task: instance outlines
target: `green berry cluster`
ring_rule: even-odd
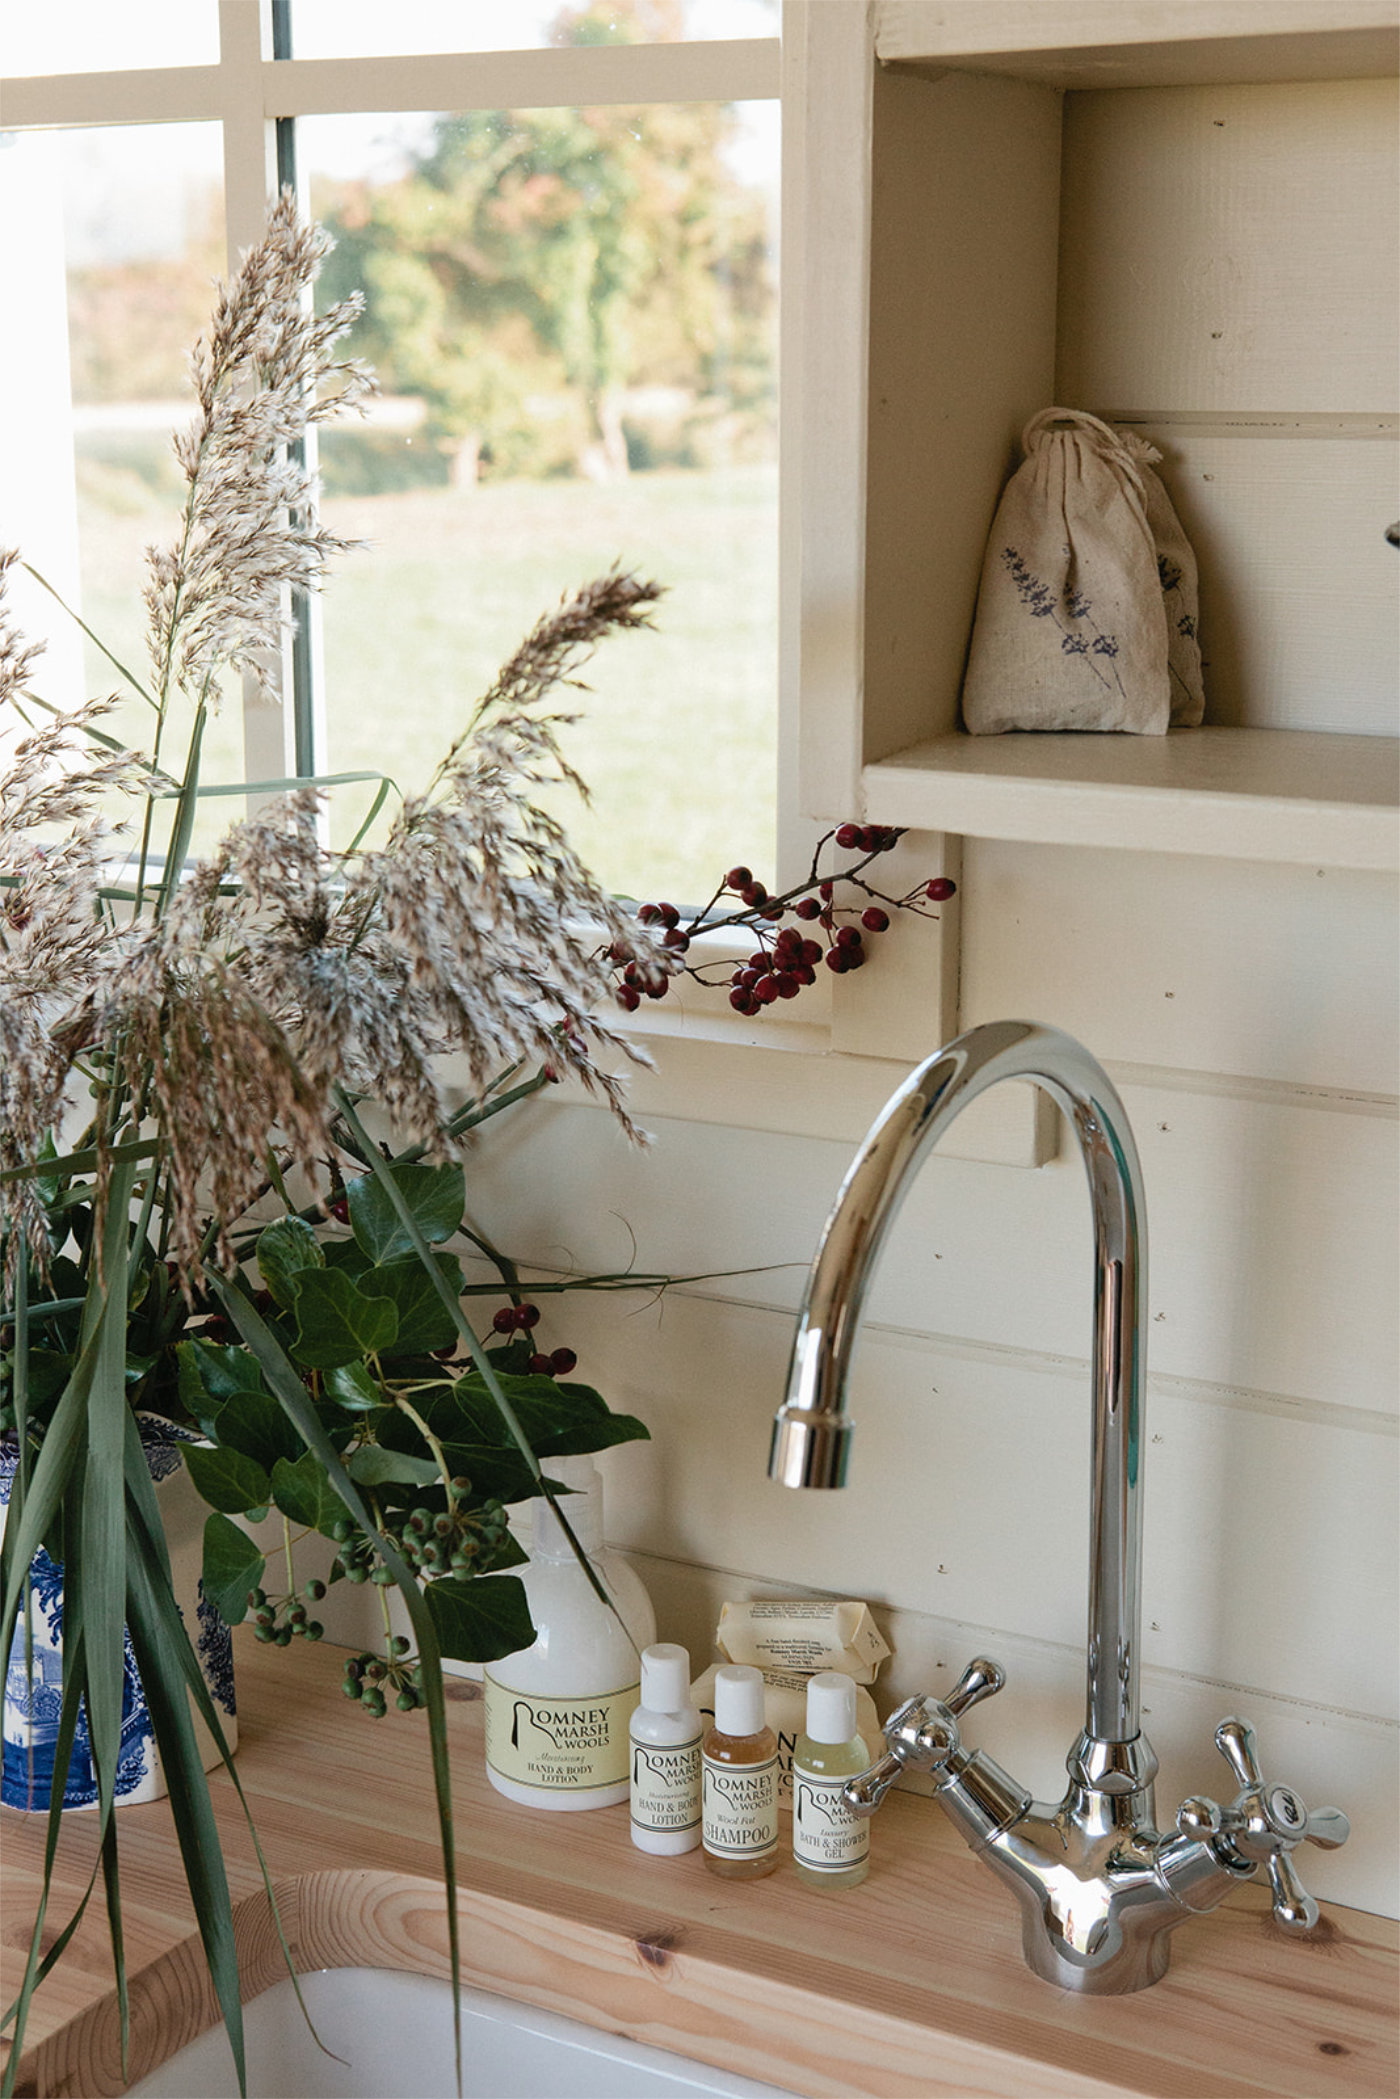
[[[253,1612],[255,1638],[261,1642],[287,1647],[295,1635],[316,1642],[324,1636],[324,1624],[310,1616],[305,1603],[295,1592],[271,1597],[261,1587],[249,1591],[248,1602]],[[318,1601],[326,1595],[326,1584],[319,1580],[310,1580],[305,1584],[303,1596],[312,1603]]]
[[[373,1719],[385,1716],[391,1694],[398,1711],[411,1712],[425,1704],[418,1661],[408,1659],[411,1642],[402,1634],[391,1638],[388,1657],[368,1651],[347,1657],[342,1687],[345,1696],[358,1702]]]
[[[471,1574],[479,1561],[486,1560],[505,1539],[508,1529],[504,1506],[497,1500],[467,1506],[461,1497],[471,1494],[471,1481],[461,1478],[451,1481],[452,1497],[446,1510],[436,1512],[420,1505],[404,1518],[400,1542],[404,1557],[415,1571],[429,1576],[450,1573]]]

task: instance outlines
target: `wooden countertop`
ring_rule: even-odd
[[[451,1707],[464,1979],[601,2027],[813,2095],[879,2094],[879,2099],[1090,2099],[1111,2093],[1199,2099],[1267,2094],[1306,2099],[1395,2094],[1400,2078],[1395,1924],[1331,1906],[1312,1940],[1287,1939],[1273,1924],[1263,1889],[1244,1887],[1216,1914],[1180,1927],[1167,1980],[1133,1997],[1081,1998],[1054,1991],[1021,1964],[1017,1907],[927,1800],[894,1794],[877,1818],[871,1876],[855,1891],[810,1891],[784,1869],[757,1883],[724,1883],[705,1872],[698,1855],[655,1859],[630,1845],[625,1808],[555,1815],[507,1804],[485,1782],[478,1687],[457,1682]],[[448,1972],[425,1730],[418,1716],[370,1721],[340,1695],[338,1649],[263,1649],[239,1634],[240,1770],[300,1967],[371,1965]],[[119,1825],[133,2010],[133,2076],[142,2075],[215,2017],[186,1899],[169,1812],[164,1802],[121,1809]],[[100,1896],[33,2010],[19,2090],[47,2098],[118,2093],[116,2015]],[[227,1777],[213,1779],[249,1997],[283,1972],[250,1842]],[[45,1820],[3,1810],[3,1999],[17,1989],[34,1907]],[[94,1818],[76,1814],[65,1821],[49,1935],[65,1923],[95,1861]]]

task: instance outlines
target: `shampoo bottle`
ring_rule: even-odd
[[[848,1807],[841,1792],[847,1779],[866,1770],[871,1761],[865,1742],[856,1730],[856,1686],[850,1678],[832,1671],[813,1675],[807,1686],[806,1726],[793,1755],[793,1856],[798,1877],[812,1885],[828,1888],[854,1887],[867,1876],[871,1824]]]
[[[758,1669],[746,1666],[719,1667],[714,1678],[715,1721],[702,1746],[702,1831],[705,1867],[721,1877],[748,1879],[770,1874],[778,1864],[778,1747],[776,1735],[765,1723],[763,1677]]]
[[[600,1600],[545,1498],[533,1503],[534,1540],[530,1561],[520,1572],[537,1636],[533,1645],[487,1665],[484,1675],[486,1771],[495,1790],[522,1804],[565,1812],[612,1805],[628,1799],[629,1721],[639,1699],[641,1651],[656,1637],[653,1609],[638,1576],[603,1544],[602,1482],[589,1457],[547,1459],[547,1476],[574,1490],[561,1500],[570,1525],[617,1611]]]
[[[677,1855],[693,1850],[701,1842],[701,1715],[691,1700],[689,1655],[683,1646],[662,1643],[645,1648],[641,1658],[640,1703],[632,1715],[629,1729],[631,1744],[630,1800],[632,1841],[639,1849],[657,1855]]]

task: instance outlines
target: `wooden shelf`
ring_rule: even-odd
[[[1400,60],[1400,37],[1390,0],[1065,0],[1047,7],[1039,0],[882,0],[876,19],[876,56],[883,62],[932,71],[955,67],[1006,73],[1054,87],[1069,89],[1193,85],[1390,76]]]
[[[935,738],[864,768],[864,805],[871,821],[992,838],[1378,870],[1400,867],[1400,748],[1391,738],[1226,727],[1174,730],[1164,737],[1022,733],[980,738],[959,734]]]
[[[1250,1885],[1174,1936],[1171,1974],[1143,1996],[1081,1997],[1048,1988],[1023,1965],[1015,1903],[927,1799],[896,1791],[880,1815],[869,1882],[845,1895],[812,1894],[785,1868],[759,1883],[715,1882],[698,1856],[659,1860],[629,1843],[626,1807],[563,1816],[513,1806],[491,1792],[484,1775],[477,1687],[458,1682],[450,1709],[463,1976],[471,1983],[676,2052],[736,2070],[817,2099],[1128,2099],[1200,2099],[1378,2099],[1395,2091],[1395,1924],[1331,1904],[1313,1941],[1290,1940],[1269,1922],[1267,1889]],[[446,1936],[426,1740],[420,1718],[371,1724],[339,1694],[341,1652],[316,1648],[288,1656],[253,1643],[239,1632],[240,1777],[263,1840],[288,1939],[301,1969],[363,1965],[446,1973]],[[131,1988],[131,2070],[139,2077],[214,2021],[167,1801],[119,1809]],[[120,2093],[119,2026],[100,1904],[94,1904],[34,2005],[18,2087],[29,2093]],[[232,1895],[245,2002],[283,1972],[244,1821],[227,1779],[211,1787]],[[45,1819],[0,1809],[8,1924],[0,1950],[5,1999],[18,1987],[42,1862]],[[51,1917],[68,1917],[96,1865],[97,1817],[74,1813],[61,1830]]]

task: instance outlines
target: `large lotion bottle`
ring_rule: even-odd
[[[717,1876],[740,1879],[757,1878],[772,1872],[779,1862],[778,1833],[778,1739],[765,1722],[763,1677],[758,1669],[746,1666],[719,1667],[714,1678],[715,1721],[702,1746],[702,1828],[704,1865]]]
[[[689,1655],[684,1647],[664,1642],[645,1648],[641,1658],[640,1704],[631,1716],[630,1820],[632,1841],[640,1850],[659,1855],[680,1855],[695,1849],[701,1842],[701,1716],[691,1699]]]
[[[856,1686],[851,1679],[834,1671],[813,1675],[807,1686],[806,1726],[795,1747],[792,1766],[794,1867],[800,1880],[827,1889],[853,1887],[865,1879],[869,1866],[870,1821],[855,1814],[842,1797],[846,1780],[868,1769],[871,1757],[856,1727]]]
[[[542,1496],[533,1503],[533,1550],[521,1575],[537,1637],[533,1645],[487,1665],[484,1676],[487,1777],[496,1790],[517,1803],[558,1811],[581,1810],[623,1803],[629,1794],[629,1721],[639,1699],[641,1651],[655,1639],[655,1619],[647,1594],[636,1574],[603,1544],[603,1484],[590,1458],[547,1459],[548,1477],[574,1490],[560,1500],[573,1532],[616,1609],[610,1609],[597,1595],[548,1502]]]

